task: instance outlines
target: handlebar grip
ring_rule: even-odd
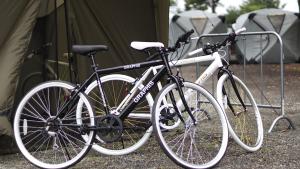
[[[192,28],[191,30],[187,32],[180,37],[179,36],[178,41],[182,42],[186,42],[189,37],[194,33],[194,31]]]
[[[180,36],[177,40],[175,44],[175,48],[179,48],[180,46],[180,42],[188,43],[187,42],[188,38],[194,33],[194,31],[192,28],[191,30]]]
[[[204,49],[200,48],[198,49],[197,49],[193,51],[188,53],[188,56],[191,56],[196,54],[199,53],[203,52],[203,50]]]
[[[246,31],[246,28],[244,27],[241,28],[235,31],[235,34],[238,35],[241,33]]]

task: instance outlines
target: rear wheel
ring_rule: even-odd
[[[37,86],[27,93],[21,101],[17,108],[14,120],[14,130],[16,142],[22,154],[33,164],[41,168],[66,168],[71,166],[80,161],[90,149],[94,136],[94,131],[82,130],[83,125],[78,125],[78,120],[76,117],[76,113],[77,103],[79,99],[83,102],[81,117],[80,121],[86,126],[94,126],[94,116],[91,105],[85,95],[80,93],[73,101],[75,102],[64,109],[66,110],[58,116],[58,112],[62,109],[69,100],[71,92],[74,88],[74,86],[68,83],[59,81],[50,81]]]
[[[122,155],[130,153],[136,150],[144,144],[148,139],[152,133],[151,116],[150,117],[151,106],[153,102],[152,96],[149,93],[140,104],[135,107],[135,108],[123,122],[123,127],[124,129],[122,135],[118,140],[110,142],[101,139],[101,133],[96,135],[96,141],[92,148],[97,151],[103,154],[110,155]],[[129,76],[116,74],[101,77],[101,81],[103,89],[106,95],[108,101],[109,113],[113,115],[119,115],[121,110],[116,110],[125,97],[127,96],[134,85],[135,79]],[[104,108],[97,81],[93,81],[87,88],[85,92],[88,96],[94,107],[95,113],[96,118],[98,119],[106,115]],[[140,84],[138,92],[144,87]],[[79,102],[78,107],[81,103]]]
[[[235,92],[232,84],[227,74],[223,74],[218,81],[217,88],[217,98],[227,116],[228,122],[229,133],[238,144],[246,150],[251,152],[256,151],[260,148],[263,142],[263,126],[262,121],[259,110],[255,101],[252,95],[249,90],[243,82],[237,77],[233,76],[238,92],[242,100],[246,107],[245,109],[238,98]]]
[[[228,138],[228,129],[224,113],[218,103],[210,93],[198,85],[188,82],[184,82],[182,87],[188,107],[196,120],[196,125],[193,121],[184,107],[178,93],[177,85],[173,83],[166,86],[160,91],[155,100],[153,108],[153,122],[154,132],[161,147],[169,158],[179,165],[185,168],[209,168],[214,166],[220,161],[224,154],[227,146]],[[175,127],[166,128],[161,126],[162,123],[167,126],[174,126],[179,117],[177,112],[177,108],[184,121]],[[176,105],[174,108],[174,101]],[[175,102],[172,98],[175,98]]]

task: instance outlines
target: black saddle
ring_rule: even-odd
[[[108,49],[108,47],[104,45],[73,45],[72,47],[72,51],[75,53],[82,55],[87,55],[94,54],[99,51],[107,51]]]

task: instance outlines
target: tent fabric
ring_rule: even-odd
[[[195,33],[193,33],[192,37],[198,36],[198,37],[202,35],[203,34],[218,33],[223,33],[227,32],[227,30],[226,25],[225,25],[223,20],[217,15],[212,13],[207,12],[198,10],[190,10],[192,11],[188,11],[176,14],[171,18],[169,28],[169,45],[174,45],[179,36],[192,29],[194,29]],[[197,41],[191,41],[191,43],[186,46],[185,47],[183,51],[183,58],[184,58],[188,57],[186,55],[188,51],[195,49],[197,45]],[[214,38],[214,40],[220,40],[215,38]]]
[[[286,11],[279,9],[261,9],[250,13],[244,14],[239,17],[236,22],[236,27],[246,27],[248,33],[249,32],[274,31],[278,33],[281,37],[283,41],[284,61],[285,63],[289,63],[296,62],[300,61],[300,49],[298,45],[300,42],[300,20],[298,16],[291,12]],[[244,45],[242,40],[237,43],[237,47],[242,57],[246,54],[245,58],[247,62],[260,62],[261,60],[265,63],[280,63],[280,56],[278,53],[279,43],[278,45],[277,38],[273,35],[257,35],[253,36],[247,36],[246,41],[246,49],[243,49]],[[260,56],[263,55],[263,57]],[[243,57],[240,58],[243,59]]]
[[[88,58],[79,55],[75,56],[70,60],[64,56],[68,53],[68,49],[73,44],[103,44],[109,46],[109,51],[104,53],[99,53],[96,57],[96,61],[102,68],[144,61],[147,57],[144,53],[138,52],[130,48],[130,42],[135,40],[142,41],[160,41],[167,45],[168,33],[168,15],[169,1],[165,0],[128,0],[124,1],[112,0],[108,1],[102,0],[79,0],[75,1],[71,0],[29,0],[25,1],[13,0],[3,0],[0,5],[0,19],[2,23],[0,31],[0,80],[1,84],[0,91],[0,114],[5,115],[11,120],[15,109],[22,96],[19,91],[21,87],[22,81],[26,75],[37,70],[41,71],[40,62],[32,61],[24,61],[24,59],[32,49],[36,49],[45,44],[51,42],[52,44],[46,51],[46,55],[41,57],[48,59],[55,60],[58,56],[58,60],[66,62],[71,61],[78,72],[79,80],[78,82],[82,82],[90,72],[90,63]]]
[[[31,36],[31,32],[34,26],[38,12],[40,1],[32,0],[25,1],[11,0],[1,1],[0,10],[1,27],[0,38],[0,78],[1,82],[0,93],[0,114],[2,114],[12,107],[17,84],[18,80],[19,72],[20,65],[22,64],[24,54],[27,49],[29,41]]]
[[[70,1],[70,10],[71,14],[70,19],[70,23],[73,35],[73,44],[103,44],[109,46],[109,51],[104,53],[99,53],[96,60],[102,68],[145,61],[146,55],[143,53],[135,51],[128,46],[133,41],[161,41],[166,42],[167,37],[166,34],[167,29],[161,28],[169,25],[164,25],[161,23],[167,23],[168,9],[167,1],[149,0],[143,0],[143,3],[140,3],[140,0],[131,0],[121,5],[116,5],[119,1],[115,0],[98,2],[97,0],[91,0],[89,1]],[[84,79],[90,70],[89,63],[89,59],[79,56],[77,61],[81,76],[80,80]],[[162,5],[158,5],[158,2],[165,3]],[[165,34],[164,37],[161,35]]]
[[[13,134],[12,127],[10,123],[8,118],[6,117],[8,116],[0,116],[0,125],[1,123],[0,128],[0,136],[6,135],[7,136],[12,136]]]

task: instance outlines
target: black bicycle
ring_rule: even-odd
[[[223,156],[227,147],[228,131],[225,116],[219,104],[210,93],[198,85],[186,81],[177,74],[173,74],[168,61],[168,54],[175,51],[184,43],[188,43],[189,38],[193,31],[189,31],[178,39],[174,47],[165,48],[163,44],[158,42],[140,42],[136,44],[136,49],[154,54],[149,57],[147,62],[104,69],[99,69],[94,60],[96,52],[109,50],[106,45],[73,45],[73,52],[86,56],[91,59],[93,72],[81,85],[75,85],[62,81],[49,81],[35,87],[24,96],[17,109],[14,120],[14,129],[16,142],[23,155],[33,164],[42,168],[65,168],[75,164],[81,160],[90,149],[94,142],[99,142],[106,144],[114,142],[127,143],[129,138],[123,136],[129,133],[131,137],[142,135],[152,126],[150,119],[137,120],[130,115],[137,107],[142,106],[146,96],[161,80],[165,78],[166,84],[156,97],[154,104],[153,114],[161,120],[154,125],[161,127],[167,135],[157,138],[167,155],[175,162],[183,167],[194,168],[206,168],[214,166]],[[101,75],[153,66],[162,65],[158,72],[144,85],[133,85],[137,90],[128,90],[130,95],[119,93],[118,97],[112,98],[122,98],[122,108],[116,111],[116,107],[110,106],[110,89],[105,89],[100,77]],[[99,92],[102,104],[89,99],[84,92],[86,88],[95,78],[97,80]],[[104,113],[95,116],[94,103],[101,107]],[[173,146],[164,144],[167,137],[170,142],[174,142]],[[160,60],[152,60],[159,56]]]

